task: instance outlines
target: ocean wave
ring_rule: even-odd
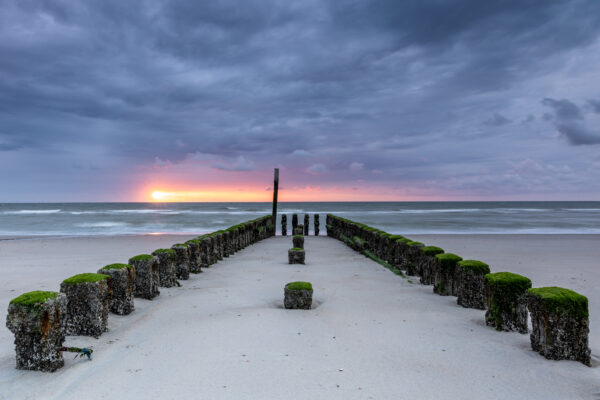
[[[130,224],[123,222],[104,221],[106,222],[97,222],[83,223],[75,224],[76,227],[85,228],[105,228],[122,227],[127,226]]]
[[[32,215],[41,214],[50,214],[57,213],[61,212],[61,209],[49,209],[45,210],[23,210],[7,211],[3,211],[2,214],[13,215],[17,215],[34,214]]]

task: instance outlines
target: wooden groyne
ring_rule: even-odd
[[[486,310],[485,323],[499,330],[527,333],[527,311],[531,315],[532,329],[530,336],[531,348],[549,359],[558,360],[576,360],[590,367],[591,363],[591,352],[588,345],[589,327],[588,301],[586,297],[568,289],[557,287],[532,288],[531,279],[508,272],[491,272],[487,264],[478,260],[463,260],[459,255],[448,253],[436,246],[428,246],[400,235],[394,235],[364,224],[328,214],[326,219],[327,235],[343,241],[350,247],[401,275],[405,274],[418,276],[422,285],[433,285],[433,292],[442,296],[456,296],[458,306]]]
[[[62,352],[68,349],[63,343],[66,335],[100,336],[107,328],[109,312],[121,315],[127,315],[134,311],[134,297],[152,300],[160,295],[160,287],[180,286],[179,280],[187,280],[190,273],[197,273],[242,249],[275,234],[275,227],[272,216],[268,215],[195,238],[183,243],[174,244],[171,249],[158,249],[151,254],[142,254],[131,257],[127,264],[113,264],[103,267],[96,273],[81,273],[66,279],[61,283],[60,292],[44,291],[27,292],[10,301],[6,324],[15,337],[16,369],[47,371],[54,371],[65,365]],[[91,354],[90,349],[81,349],[84,354]]]

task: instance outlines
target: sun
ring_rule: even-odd
[[[163,201],[168,198],[171,194],[169,193],[164,192],[160,191],[153,191],[151,195],[154,200],[159,201]]]

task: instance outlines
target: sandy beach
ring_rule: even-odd
[[[415,399],[592,399],[600,397],[600,296],[596,288],[600,285],[598,235],[410,235],[414,239],[443,247],[446,251],[488,262],[493,271],[512,271],[531,277],[535,286],[552,285],[568,287],[589,297],[590,307],[592,369],[573,361],[548,361],[530,349],[529,335],[498,332],[484,325],[483,311],[458,307],[455,298],[434,295],[431,288],[402,278],[328,237],[306,237],[307,265],[288,265],[286,251],[291,245],[291,238],[278,237],[264,240],[241,251],[183,282],[180,288],[161,289],[161,295],[153,301],[136,299],[136,311],[127,317],[109,315],[109,330],[98,339],[83,337],[67,337],[66,345],[95,346],[93,362],[65,357],[65,367],[52,374],[14,369],[13,336],[4,325],[9,300],[29,290],[57,290],[61,280],[79,272],[92,272],[109,263],[126,261],[129,257],[180,241],[181,237],[153,235],[95,238],[0,240],[0,270],[4,282],[0,290],[0,399],[89,399],[112,398],[153,399],[242,399],[246,398]],[[282,309],[284,283],[296,280],[312,281],[315,291],[315,309],[308,311]]]

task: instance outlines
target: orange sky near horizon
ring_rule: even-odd
[[[141,191],[138,200],[148,202],[271,202],[273,195],[272,188],[247,187],[243,188],[235,187],[204,187],[200,189],[194,189],[175,187],[156,186],[151,188],[146,188]],[[337,187],[327,188],[305,186],[307,187],[294,187],[287,189],[283,188],[278,191],[278,201],[284,202],[307,201],[409,201],[414,199],[401,196],[397,193],[383,192],[377,188],[341,188]]]

